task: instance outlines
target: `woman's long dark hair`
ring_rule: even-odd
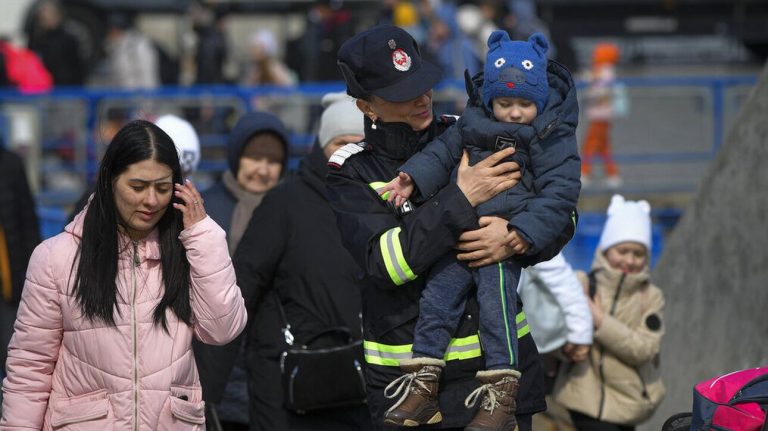
[[[168,135],[153,123],[136,119],[121,128],[110,143],[101,162],[94,195],[85,214],[77,268],[74,284],[74,294],[82,309],[85,317],[91,320],[101,320],[111,325],[115,324],[114,313],[117,308],[117,290],[118,260],[120,243],[118,233],[119,217],[114,198],[113,184],[116,177],[127,170],[130,165],[147,160],[154,160],[171,168],[174,183],[182,183],[180,163],[173,141]],[[191,325],[191,309],[189,291],[189,279],[190,269],[185,250],[178,237],[183,228],[182,215],[172,207],[172,202],[181,202],[174,197],[157,225],[160,245],[164,295],[154,312],[153,321],[167,330],[165,311],[168,307],[186,324]]]

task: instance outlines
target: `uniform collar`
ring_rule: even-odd
[[[434,138],[436,130],[434,119],[431,124],[423,131],[413,131],[408,124],[399,122],[395,123],[385,123],[380,121],[376,123],[374,129],[373,122],[366,116],[364,120],[366,142],[371,145],[374,152],[385,156],[393,160],[404,161],[424,147],[426,143],[430,141]]]

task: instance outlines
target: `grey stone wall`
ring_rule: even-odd
[[[759,81],[739,115],[739,119],[710,167],[697,193],[675,229],[667,239],[663,253],[654,271],[654,282],[663,289],[666,299],[666,335],[663,341],[661,360],[663,377],[668,390],[667,397],[652,419],[639,429],[658,431],[666,418],[674,413],[691,409],[693,386],[699,381],[734,370],[768,364],[768,64],[762,71]]]

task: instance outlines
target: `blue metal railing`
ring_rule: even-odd
[[[269,96],[277,101],[283,98],[298,98],[316,106],[324,93],[344,90],[343,82],[321,84],[305,84],[290,88],[272,87],[209,86],[167,87],[149,91],[130,91],[107,89],[87,89],[65,88],[44,94],[28,95],[9,90],[0,91],[0,104],[14,103],[35,106],[42,111],[46,105],[64,102],[80,102],[86,111],[82,123],[73,125],[81,130],[84,141],[86,160],[66,163],[51,169],[78,172],[90,178],[96,170],[99,144],[94,131],[102,121],[107,104],[118,102],[137,106],[149,102],[177,102],[189,105],[208,103],[213,100],[226,100],[230,107],[241,113],[253,110],[253,100]],[[757,80],[757,75],[733,76],[649,77],[621,78],[622,83],[636,94],[646,89],[660,89],[693,88],[705,95],[704,115],[711,116],[705,124],[711,124],[710,138],[712,144],[692,150],[684,149],[660,153],[648,152],[641,148],[614,155],[618,163],[625,164],[666,164],[705,163],[713,158],[722,145],[726,128],[726,117],[732,114],[735,108],[727,104],[728,93],[732,88],[753,86]],[[48,237],[62,229],[67,208],[59,204],[51,206],[43,205],[39,207],[43,228],[43,236]],[[596,245],[595,231],[600,219],[599,215],[586,215],[570,247],[574,248],[581,243],[579,256],[585,256],[584,249]],[[314,131],[306,129],[292,130],[289,168],[295,168],[299,160],[309,149],[314,139]],[[454,100],[464,95],[464,83],[459,81],[445,81],[436,86],[435,100],[444,102]],[[212,133],[200,133],[201,143],[204,148],[224,148],[226,144],[226,130]],[[72,141],[53,136],[38,144],[42,150],[53,151],[73,145]],[[226,168],[225,159],[203,159],[198,170],[204,172],[217,172]],[[673,217],[656,214],[654,232],[663,231],[670,220],[676,220],[680,213],[677,209]],[[79,193],[64,196],[58,191],[58,202],[73,201]],[[8,122],[0,118],[4,136],[9,137]],[[38,195],[39,202],[46,203],[44,189]],[[577,82],[577,88],[584,89],[584,82]],[[585,262],[580,261],[576,266],[583,269]],[[671,188],[681,188],[678,184]]]
[[[238,100],[241,112],[252,111],[251,101],[255,98],[267,96],[278,97],[297,96],[318,99],[327,92],[344,90],[343,82],[322,84],[305,84],[289,88],[269,86],[260,87],[216,86],[165,87],[153,90],[80,89],[76,88],[57,89],[49,93],[33,95],[23,94],[10,90],[0,90],[0,103],[14,103],[39,104],[43,102],[74,100],[85,102],[87,111],[85,124],[79,125],[85,130],[89,157],[87,169],[91,174],[95,171],[97,142],[93,132],[99,122],[100,104],[105,101],[119,101],[139,103],[166,100],[194,102],[207,99],[226,98]],[[712,157],[722,145],[725,130],[724,121],[724,94],[727,89],[736,86],[752,86],[756,81],[756,75],[742,75],[740,76],[627,78],[619,80],[629,88],[678,87],[698,87],[707,89],[712,97],[712,153],[690,152],[671,154],[665,153],[662,158],[655,158],[654,154],[643,153],[616,155],[617,161],[630,163],[645,162],[677,163],[682,161],[707,159]],[[300,156],[312,142],[311,130],[296,131],[292,137],[292,146]],[[200,137],[204,145],[221,145],[226,142],[226,136],[204,135]],[[463,81],[446,81],[436,87],[437,92],[449,89],[463,91]],[[45,147],[56,146],[56,141],[44,141]],[[578,89],[584,87],[584,82],[577,82]],[[219,164],[212,164],[213,169],[220,168]]]
[[[724,122],[724,114],[725,110],[724,103],[726,90],[731,87],[742,86],[754,86],[757,81],[757,75],[749,75],[721,76],[692,76],[670,77],[640,77],[620,79],[620,82],[631,88],[666,87],[701,87],[709,89],[712,96],[713,127],[712,131],[713,143],[713,154],[722,146],[725,131]],[[579,82],[578,86],[583,87],[584,83]]]

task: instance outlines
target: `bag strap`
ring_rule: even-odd
[[[290,332],[291,326],[287,319],[286,314],[281,302],[277,289],[274,289],[274,296],[278,312],[280,316],[282,327],[281,331],[284,336],[286,344],[293,347],[294,339],[294,335]]]
[[[591,270],[588,274],[588,289],[589,297],[593,299],[594,299],[595,295],[597,291],[597,282],[595,272],[595,270]]]
[[[352,335],[349,329],[345,326],[338,326],[323,330],[317,333],[308,339],[303,345],[306,346],[310,346],[314,342],[322,337],[326,335],[333,334],[337,334],[345,336],[347,340],[345,341],[348,343],[352,343],[354,340]]]

